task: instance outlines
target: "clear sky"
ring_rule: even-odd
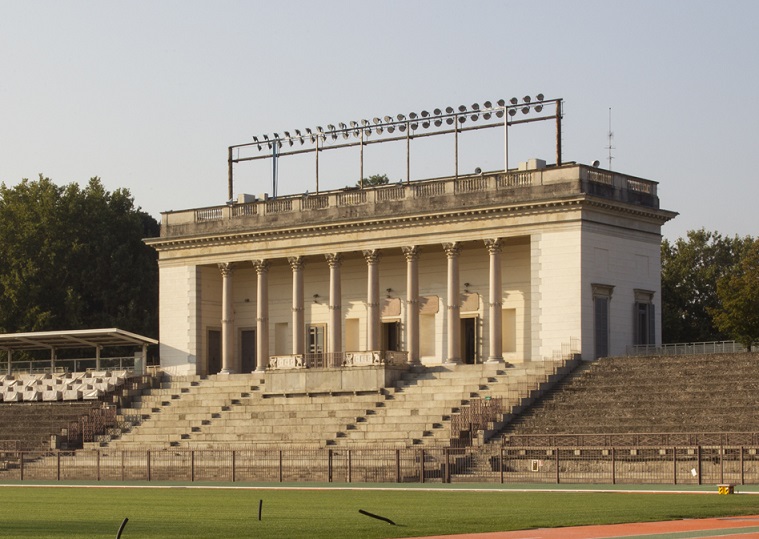
[[[728,235],[759,235],[759,176],[751,157],[759,154],[759,32],[759,2],[753,1],[471,1],[195,1],[143,1],[0,0],[0,180],[9,186],[42,173],[61,185],[99,175],[108,189],[129,188],[139,206],[158,218],[161,211],[223,204],[227,197],[227,146],[248,142],[255,135],[431,109],[539,93],[564,100],[563,160],[608,165],[609,108],[612,122],[613,170],[658,181],[662,207],[681,214],[663,228],[670,240],[701,227]],[[501,135],[496,128],[462,140],[462,170],[503,168]],[[554,162],[553,127],[510,130],[510,165],[536,156]],[[412,178],[452,173],[452,140],[412,149]],[[348,157],[324,157],[323,189],[354,184],[358,176],[357,158],[348,150]],[[374,152],[368,147],[365,174],[388,173],[392,180],[405,175],[404,148]],[[296,193],[314,189],[311,161],[290,166],[281,159],[279,194]],[[271,192],[268,169],[236,167],[236,192]]]

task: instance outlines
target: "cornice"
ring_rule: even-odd
[[[245,243],[276,240],[286,238],[333,235],[369,227],[376,230],[421,226],[429,222],[448,223],[489,219],[494,217],[521,216],[574,211],[578,209],[591,208],[652,220],[663,224],[676,216],[676,212],[629,204],[588,195],[579,195],[570,197],[509,205],[459,208],[431,213],[407,215],[374,219],[369,218],[331,223],[322,223],[303,226],[248,230],[224,231],[208,234],[146,239],[145,243],[160,251],[170,251],[212,246],[238,245]]]

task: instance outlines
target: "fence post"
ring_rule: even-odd
[[[232,482],[234,483],[236,479],[236,450],[232,450],[231,468]]]
[[[328,482],[332,482],[333,478],[332,476],[332,472],[333,454],[332,449],[328,449]]]
[[[60,452],[59,450],[56,454],[57,460],[57,481],[61,481],[61,463]]]
[[[352,458],[351,449],[347,449],[347,482],[350,483],[352,482]]]
[[[151,451],[147,449],[146,454],[147,460],[146,465],[147,463],[147,470],[146,468],[147,474],[147,479],[149,483],[151,480]]]
[[[615,448],[613,445],[611,448],[611,453],[612,475],[612,484],[616,484],[616,453]]]
[[[396,482],[399,483],[401,482],[401,475],[400,454],[400,449],[396,449],[396,453],[395,457],[396,463]]]
[[[283,482],[283,451],[279,449],[279,471],[279,483]]]
[[[420,449],[419,451],[420,459],[419,457],[420,463],[420,471],[419,469],[420,477],[420,483],[424,483],[425,480],[424,475],[424,463],[425,453],[424,449]]]
[[[740,448],[740,484],[743,485],[745,484],[744,479],[745,479],[744,474],[744,448],[742,445]]]
[[[702,456],[701,445],[697,445],[697,467],[698,485],[702,485]]]
[[[450,462],[449,458],[450,456],[449,448],[444,448],[444,456],[445,460],[444,467],[444,479],[443,477],[445,483],[451,483],[451,479]]]
[[[504,482],[504,466],[503,462],[504,458],[504,449],[502,445],[501,445],[499,449],[499,463],[500,483],[503,484]]]
[[[98,449],[96,453],[97,463],[97,482],[101,481],[101,451]]]
[[[191,482],[195,482],[195,450],[191,450]]]
[[[19,464],[20,466],[20,480],[23,481],[24,479],[24,452],[20,452]]]
[[[555,454],[556,476],[556,483],[559,484],[560,482],[560,466],[559,449],[557,446],[555,449]]]
[[[677,448],[673,446],[673,484],[676,485],[677,483]]]

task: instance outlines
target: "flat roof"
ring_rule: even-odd
[[[157,340],[115,328],[104,328],[102,329],[71,330],[20,333],[10,334],[0,334],[0,350],[10,351],[21,350],[39,350],[80,348],[93,347],[140,346],[158,344]]]

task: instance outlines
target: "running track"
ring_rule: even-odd
[[[426,539],[595,539],[619,538],[634,539],[678,539],[728,537],[732,539],[759,538],[759,515],[754,516],[730,517],[625,524],[550,528],[505,532],[496,532],[462,535],[434,536]]]

